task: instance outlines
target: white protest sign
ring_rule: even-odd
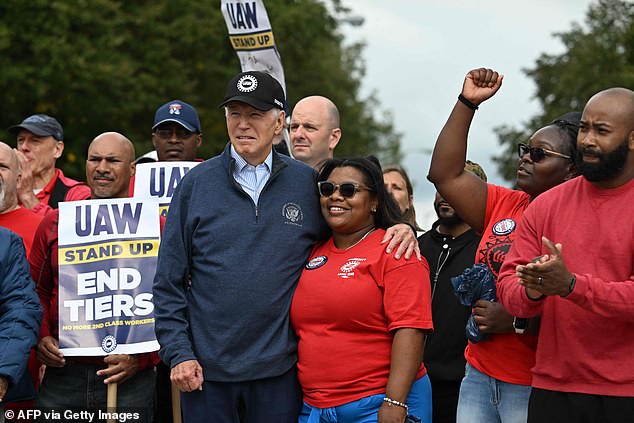
[[[163,162],[145,163],[137,165],[136,169],[134,189],[134,198],[152,198],[157,200],[159,204],[159,211],[162,216],[166,216],[175,188],[189,170],[199,164],[199,162],[187,161],[179,161],[175,162]]]
[[[133,354],[154,351],[160,349],[154,333],[154,311],[152,287],[156,267],[160,237],[160,226],[157,202],[128,198],[124,199],[90,200],[60,203],[58,235],[59,293],[59,346],[66,356],[102,356],[108,354]]]

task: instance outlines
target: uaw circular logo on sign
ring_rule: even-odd
[[[237,85],[237,89],[242,92],[251,92],[253,91],[257,88],[258,82],[254,75],[244,75],[238,80]]]
[[[318,268],[322,266],[326,263],[328,259],[327,256],[318,256],[312,259],[306,264],[305,268],[308,270],[313,270]]]
[[[503,235],[507,235],[511,233],[515,229],[516,225],[515,221],[509,218],[505,218],[495,223],[492,229],[493,233],[499,236]]]
[[[293,224],[296,225],[301,226],[303,218],[303,214],[300,207],[294,203],[286,203],[283,207],[282,213],[283,217],[287,220],[285,223]]]
[[[109,353],[115,350],[117,343],[116,338],[112,335],[108,335],[103,338],[103,339],[101,343],[101,346],[104,352]]]

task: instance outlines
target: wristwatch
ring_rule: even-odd
[[[513,326],[515,330],[515,333],[519,334],[523,334],[526,330],[528,327],[528,318],[522,318],[514,317],[513,322]]]

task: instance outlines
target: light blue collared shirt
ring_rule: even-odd
[[[251,165],[235,151],[234,146],[231,144],[230,151],[231,156],[235,161],[235,165],[233,169],[233,176],[235,180],[253,200],[257,206],[260,193],[271,175],[272,163],[272,149],[263,163],[256,166]]]

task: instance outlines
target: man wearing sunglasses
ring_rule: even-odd
[[[162,239],[154,288],[157,337],[161,346],[160,357],[171,366],[171,380],[180,388],[185,422],[207,421],[212,415],[214,422],[236,422],[241,409],[249,423],[280,422],[296,423],[301,406],[301,393],[296,374],[297,340],[290,326],[289,312],[293,291],[314,244],[329,237],[329,230],[321,215],[316,186],[316,171],[303,163],[277,153],[272,149],[274,137],[280,133],[284,124],[284,93],[279,83],[268,73],[251,71],[238,74],[229,82],[223,103],[230,142],[223,153],[193,168],[175,189]],[[401,240],[407,238],[396,253],[397,258],[406,250],[411,250],[416,241],[409,227],[402,224],[390,244],[396,246]],[[342,187],[347,194],[351,187]]]
[[[576,165],[581,175],[541,195],[528,207],[518,228],[515,240],[502,266],[498,286],[498,297],[510,313],[522,317],[530,317],[541,313],[541,326],[535,364],[532,370],[532,389],[528,413],[528,423],[543,422],[571,423],[591,421],[614,422],[630,421],[634,412],[634,339],[631,335],[634,316],[634,224],[632,209],[634,202],[634,91],[623,88],[611,88],[595,94],[585,106],[578,131]]]
[[[189,104],[180,100],[173,100],[162,105],[156,110],[152,130],[152,142],[155,149],[156,161],[152,156],[153,151],[135,159],[136,164],[159,161],[204,161],[197,157],[197,150],[202,142],[202,132],[199,117],[195,108]],[[130,196],[134,195],[135,176],[133,176],[130,182],[129,192]]]
[[[157,153],[158,161],[195,161],[197,158],[197,150],[200,146],[202,142],[202,131],[197,111],[194,107],[180,100],[174,100],[166,103],[157,109],[152,128],[152,142]]]

